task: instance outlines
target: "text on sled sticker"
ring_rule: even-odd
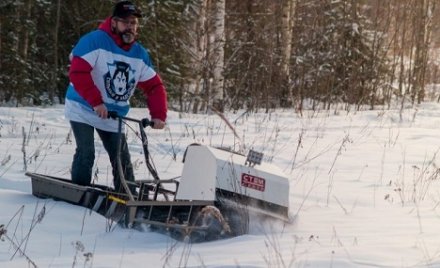
[[[241,185],[245,187],[260,191],[264,192],[265,190],[265,179],[248,174],[242,173],[241,180]]]

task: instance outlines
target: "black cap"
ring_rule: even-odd
[[[128,1],[122,1],[115,4],[113,12],[113,17],[125,18],[131,15],[141,18],[142,17],[142,13],[141,12],[132,2]]]

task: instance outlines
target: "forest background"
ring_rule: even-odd
[[[440,100],[440,93],[437,89],[439,68],[438,49],[440,38],[438,0],[276,0],[266,1],[244,0],[147,0],[135,2],[145,15],[141,22],[139,41],[149,49],[156,69],[161,75],[167,87],[171,109],[182,112],[206,112],[211,107],[222,110],[244,109],[251,111],[262,109],[267,111],[274,108],[293,108],[300,113],[304,109],[352,109],[386,107]],[[81,0],[73,1],[51,0],[3,0],[0,4],[0,106],[49,105],[63,103],[68,81],[69,53],[82,35],[96,28],[103,19],[110,15],[114,0]],[[141,107],[143,95],[137,94],[131,103],[136,107]]]

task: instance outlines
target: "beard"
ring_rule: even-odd
[[[112,27],[112,32],[120,36],[121,39],[124,44],[131,44],[134,40],[135,42],[136,37],[136,33],[129,29],[125,30],[126,31],[121,31],[117,28],[116,27]]]
[[[123,32],[120,32],[119,34],[122,40],[125,44],[129,44],[133,42],[134,40],[135,42],[135,35],[132,31],[128,30],[127,30]]]

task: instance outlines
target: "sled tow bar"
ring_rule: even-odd
[[[108,111],[108,117],[119,121],[118,128],[118,133],[119,135],[117,147],[117,164],[121,182],[123,186],[131,201],[135,201],[134,200],[133,194],[129,187],[124,175],[123,169],[120,156],[121,152],[122,123],[123,120],[130,121],[138,123],[140,131],[141,138],[144,154],[145,162],[149,171],[153,177],[156,184],[156,188],[154,194],[154,200],[156,200],[159,191],[160,185],[160,179],[155,169],[151,163],[149,158],[148,141],[147,136],[144,130],[147,126],[153,127],[154,122],[146,118],[140,120],[128,117],[118,115],[118,113],[114,111]]]

